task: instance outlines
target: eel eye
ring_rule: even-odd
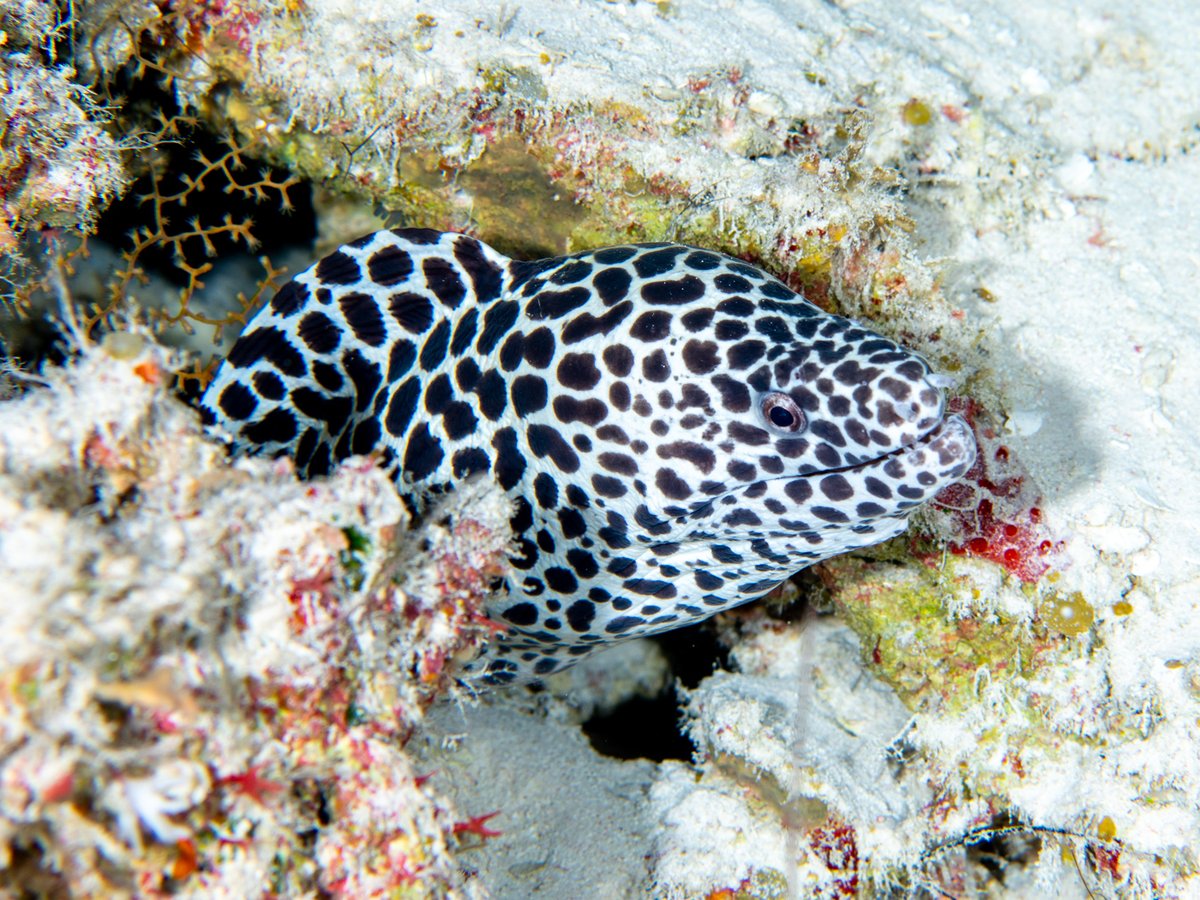
[[[806,426],[806,419],[803,412],[791,397],[781,392],[773,392],[764,396],[761,402],[762,414],[777,431],[792,433],[800,431]]]

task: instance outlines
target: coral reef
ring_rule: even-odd
[[[456,835],[468,824],[425,783],[402,748],[428,703],[447,689],[453,661],[471,656],[490,626],[481,617],[483,597],[506,568],[508,503],[484,483],[467,484],[415,533],[388,477],[369,459],[353,459],[325,481],[301,484],[286,460],[227,462],[221,445],[203,438],[195,414],[166,393],[172,361],[141,333],[113,332],[66,367],[20,378],[23,390],[0,406],[0,574],[7,592],[0,644],[0,886],[68,887],[75,896],[145,896],[166,890],[204,896],[245,896],[264,889],[291,896],[317,887],[339,896],[376,896],[419,883],[423,890],[470,893],[448,854]]]
[[[40,45],[53,42],[60,23],[54,4],[4,2],[0,8],[0,123],[0,252],[4,259],[0,275],[11,286],[0,295],[10,302],[19,300],[17,268],[22,260],[22,236],[44,229],[91,228],[100,210],[124,189],[129,180],[120,153],[126,146],[104,128],[107,114],[91,91],[75,82],[69,65],[44,62]]]
[[[126,138],[162,127],[107,91],[122,70],[160,80],[199,123],[319,186],[319,228],[328,247],[377,226],[363,199],[401,223],[466,230],[517,256],[557,253],[630,239],[692,240],[763,264],[831,310],[863,317],[960,377],[961,406],[987,453],[906,540],[826,565],[801,583],[810,603],[836,615],[788,621],[758,608],[725,619],[735,665],[689,690],[686,709],[696,760],[614,764],[581,746],[574,720],[661,683],[661,660],[611,658],[612,678],[579,670],[569,710],[553,698],[497,698],[484,709],[425,708],[448,688],[446,668],[487,634],[477,604],[503,556],[504,516],[483,484],[465,486],[441,519],[412,534],[385,478],[366,461],[301,485],[282,462],[228,462],[164,390],[176,360],[127,333],[24,386],[0,408],[0,575],[20,599],[0,611],[0,842],[8,868],[0,880],[88,895],[322,890],[341,895],[570,892],[598,872],[615,891],[721,898],[896,893],[1183,897],[1195,892],[1200,776],[1194,758],[1200,702],[1195,612],[1198,409],[1193,247],[1197,244],[1194,4],[1173,0],[1149,11],[1092,0],[1047,5],[729,2],[420,2],[343,0],[72,4],[69,28],[50,3],[0,3],[6,131],[0,137],[0,246],[8,253],[43,225],[87,231],[100,207],[129,181],[116,154]],[[254,275],[214,307],[194,310],[215,320],[253,305]],[[113,113],[126,116],[118,139],[102,127]]]

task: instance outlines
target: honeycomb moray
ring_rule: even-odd
[[[515,502],[512,572],[487,613],[507,627],[471,666],[471,677],[493,685],[525,681],[557,671],[611,642],[681,627],[761,596],[807,565],[901,534],[909,514],[967,471],[976,456],[973,435],[961,417],[944,415],[943,381],[921,357],[849,319],[827,314],[754,266],[716,252],[663,242],[620,246],[535,261],[512,261],[470,236],[416,228],[373,233],[338,249],[286,284],[251,321],[200,401],[207,421],[224,426],[242,452],[292,455],[303,476],[323,475],[346,456],[380,452],[407,503],[417,514],[457,482],[480,473],[495,480]]]

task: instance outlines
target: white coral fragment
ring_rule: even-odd
[[[127,806],[156,840],[162,843],[174,843],[191,837],[192,832],[188,828],[173,821],[170,817],[190,810],[204,799],[211,787],[211,780],[205,767],[191,760],[178,759],[163,762],[149,776],[126,779],[120,786]],[[124,837],[131,845],[141,846],[131,822],[124,821],[121,826]]]

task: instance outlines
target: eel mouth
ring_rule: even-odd
[[[803,479],[818,480],[835,473],[852,473],[865,479],[870,473],[879,472],[881,480],[895,482],[906,477],[903,473],[893,477],[886,469],[896,461],[909,471],[932,472],[936,480],[929,486],[921,485],[926,500],[963,476],[975,461],[977,450],[973,431],[961,415],[952,414],[942,419],[921,435],[886,454],[854,465],[816,471],[799,476],[795,474],[775,476],[772,481]],[[698,522],[697,509],[691,509],[686,514],[671,518],[677,521],[690,520]],[[735,491],[726,491],[709,499],[702,505],[707,508]]]
[[[973,432],[964,418],[956,413],[943,418],[930,429],[918,437],[885,454],[857,464],[815,472],[805,477],[822,477],[830,474],[845,473],[859,473],[882,468],[893,460],[904,460],[909,457],[914,465],[926,470],[936,468],[946,482],[954,481],[967,471],[974,462],[977,450]],[[932,459],[925,458],[927,454],[932,454]]]

